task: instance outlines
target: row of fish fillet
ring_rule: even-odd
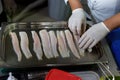
[[[48,31],[44,29],[42,30],[40,30],[38,34],[36,31],[31,31],[31,33],[33,41],[33,50],[35,53],[38,59],[38,60],[42,60],[44,54],[45,56],[45,57],[49,59],[52,58],[56,58],[60,56],[64,58],[69,57],[70,57],[70,51],[76,58],[80,59],[80,56],[84,56],[84,52],[81,52],[76,45],[74,38],[75,39],[74,35],[73,37],[71,33],[69,30],[63,30],[65,31],[60,30],[60,31],[58,30],[54,31],[52,30]],[[32,57],[32,54],[29,47],[30,42],[29,41],[28,34],[24,31],[20,31],[18,36],[16,36],[18,35],[14,32],[10,32],[9,35],[10,35],[13,47],[14,50],[17,56],[19,62],[20,61],[22,60],[22,52],[28,60],[30,58]],[[18,37],[19,35],[20,39],[21,40],[18,40]]]

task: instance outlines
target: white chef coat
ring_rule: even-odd
[[[1,14],[3,9],[2,6],[1,0],[0,1],[0,14]]]
[[[103,21],[108,18],[118,13],[119,11],[120,13],[120,0],[88,0],[88,5],[94,18],[95,18],[96,22],[100,22]],[[68,0],[63,0],[67,3]]]

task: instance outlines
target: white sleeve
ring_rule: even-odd
[[[65,4],[67,5],[68,0],[64,0]]]

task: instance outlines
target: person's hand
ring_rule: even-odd
[[[84,50],[88,48],[88,49],[92,49],[92,47],[93,47],[101,40],[111,31],[105,26],[106,25],[102,22],[94,25],[83,34],[79,40],[79,47],[80,49],[84,49]]]
[[[71,17],[69,18],[68,25],[69,29],[73,32],[73,34],[77,35],[81,35],[81,27],[85,27],[83,28],[85,31],[86,27],[86,18],[84,12],[85,11],[81,8],[79,8],[74,10],[73,9]]]

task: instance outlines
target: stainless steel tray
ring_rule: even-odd
[[[48,66],[58,66],[71,65],[75,65],[92,64],[102,62],[107,62],[107,57],[104,53],[104,49],[102,47],[100,43],[98,44],[94,47],[92,52],[90,53],[86,52],[84,57],[82,57],[79,59],[75,58],[77,57],[71,56],[68,58],[63,58],[61,57],[48,59],[44,57],[43,56],[43,60],[37,60],[37,58],[33,50],[32,49],[32,44],[30,44],[30,50],[32,53],[33,57],[29,59],[26,59],[23,55],[22,57],[22,61],[20,62],[17,61],[17,57],[13,49],[10,36],[8,35],[10,31],[18,33],[19,31],[23,31],[27,32],[29,37],[30,43],[32,43],[30,32],[31,30],[35,30],[37,32],[42,29],[51,30],[55,30],[53,31],[60,30],[64,30],[69,29],[66,22],[32,22],[28,23],[24,22],[21,22],[17,23],[7,23],[3,25],[2,26],[2,35],[1,33],[2,37],[1,36],[2,44],[2,54],[0,54],[1,57],[7,65],[9,67],[31,67]],[[8,26],[8,24],[16,24],[16,26]],[[69,53],[72,54],[72,52]]]

